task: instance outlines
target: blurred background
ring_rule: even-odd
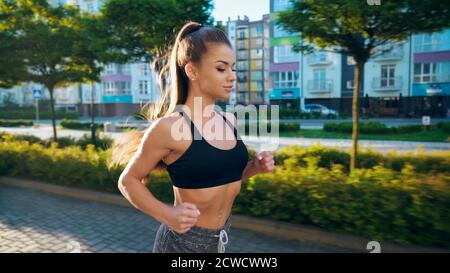
[[[128,132],[145,130],[149,125],[143,109],[157,102],[168,83],[166,74],[160,74],[176,34],[184,23],[190,20],[222,29],[228,36],[235,52],[237,81],[228,101],[216,101],[224,111],[227,105],[257,106],[279,106],[279,119],[268,122],[279,128],[278,145],[274,150],[277,167],[274,173],[257,175],[245,181],[233,210],[237,218],[233,252],[369,252],[369,241],[380,243],[381,252],[448,252],[450,245],[450,1],[324,0],[188,0],[96,0],[22,1],[0,0],[0,252],[125,252],[150,252],[158,223],[128,207],[118,195],[117,180],[124,166],[110,166],[111,146]],[[251,156],[271,142],[260,133],[261,121],[241,119],[237,122]],[[163,169],[150,173],[148,186],[154,194],[168,203],[173,202],[170,180]],[[282,232],[261,228],[274,223],[281,225]],[[255,218],[261,221],[260,229],[248,223]],[[130,234],[136,225],[143,227],[137,234]],[[303,236],[309,232],[318,236]]]

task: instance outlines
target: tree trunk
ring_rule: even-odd
[[[364,63],[357,62],[354,69],[354,80],[355,80],[353,97],[352,108],[352,119],[353,123],[352,132],[352,144],[350,156],[350,171],[352,171],[356,168],[357,160],[358,137],[359,135],[359,116],[358,109],[359,93],[361,81],[361,76],[363,71]]]
[[[52,120],[53,132],[53,141],[56,142],[57,142],[56,122],[56,118],[54,104],[54,98],[53,96],[54,86],[50,86],[48,87],[47,87],[49,91],[50,95],[51,116]]]

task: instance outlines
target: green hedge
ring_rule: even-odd
[[[279,167],[272,173],[252,177],[241,191],[234,208],[235,212],[255,216],[296,223],[314,225],[330,230],[339,231],[363,236],[375,240],[388,240],[400,243],[412,243],[417,244],[450,247],[450,203],[449,176],[439,175],[433,176],[417,174],[410,164],[398,172],[379,166],[369,169],[359,169],[349,175],[345,173],[340,165],[335,165],[330,169],[321,168],[317,166],[318,158],[310,157],[306,159],[308,163],[306,167],[298,167],[295,159],[286,160],[284,166]]]
[[[412,133],[421,132],[423,129],[422,125],[407,125],[396,127],[387,127],[384,123],[376,122],[359,122],[359,132],[365,134],[397,134]],[[329,132],[352,133],[352,122],[343,122],[339,123],[325,123],[323,130]],[[431,130],[440,130],[447,133],[450,133],[450,122],[441,122],[437,124],[429,126]]]
[[[398,154],[393,151],[386,154],[382,154],[372,149],[359,150],[357,166],[359,168],[369,169],[381,164],[390,169],[396,171],[400,171],[408,164],[413,166],[416,172],[421,173],[450,173],[450,152],[443,152],[440,154],[428,154],[421,152],[416,154],[410,153],[402,154]],[[318,166],[321,167],[331,169],[333,164],[338,164],[342,166],[344,171],[349,172],[350,156],[348,152],[340,150],[336,148],[329,148],[318,145],[312,145],[307,148],[295,145],[281,148],[275,155],[275,161],[278,166],[288,159],[295,159],[297,163],[301,168],[307,165],[307,158],[311,157],[319,157]]]
[[[323,159],[327,151],[303,151],[291,148],[275,154],[278,162],[275,172],[254,176],[244,183],[233,209],[235,213],[244,214],[295,223],[315,225],[329,230],[340,231],[365,236],[374,240],[387,240],[404,243],[450,247],[450,176],[446,173],[432,172],[424,174],[416,171],[414,165],[409,163],[403,165],[400,171],[392,170],[381,164],[368,169],[358,169],[350,174],[345,171],[342,165],[332,163],[326,168],[320,167],[321,162],[336,162],[341,154],[329,150],[328,159]],[[38,179],[62,185],[88,188],[118,193],[117,184],[122,168],[107,169],[111,150],[97,151],[89,144],[85,151],[79,147],[73,146],[61,149],[54,144],[47,148],[39,144],[31,144],[25,141],[18,142],[7,138],[0,143],[0,175],[38,178]],[[166,172],[151,172],[149,187],[152,192],[163,201],[172,202],[172,188]],[[450,158],[447,153],[443,158]],[[255,155],[252,150],[251,158]]]
[[[36,115],[35,111],[25,110],[8,110],[0,109],[0,119],[27,119],[34,120],[36,119]],[[57,119],[64,119],[62,118],[71,119],[77,119],[79,118],[79,114],[75,112],[76,113],[71,113],[60,111],[55,111],[56,120]],[[50,111],[39,111],[39,119],[51,119],[51,115]]]
[[[0,127],[12,127],[29,126],[33,126],[33,121],[17,120],[0,120]]]
[[[438,128],[442,131],[446,133],[449,133],[450,135],[450,122],[439,122],[437,125]]]
[[[0,141],[8,140],[13,141],[27,141],[32,144],[40,144],[46,147],[50,147],[53,142],[53,138],[45,139],[44,140],[32,135],[19,135],[15,134],[13,135],[5,133],[0,133]],[[71,146],[78,146],[82,148],[82,149],[86,149],[89,144],[92,144],[91,136],[86,134],[80,138],[76,139],[72,137],[58,137],[58,147],[63,148]],[[112,147],[113,139],[108,137],[100,137],[98,133],[96,134],[97,148],[99,149],[106,150]]]
[[[298,123],[289,123],[279,122],[281,123],[277,123],[279,132],[296,132],[300,130],[302,126]],[[261,122],[251,123],[247,120],[246,119],[245,123],[239,123],[238,126],[239,130],[244,130],[245,127],[245,134],[249,134],[250,130],[254,130],[259,136],[259,132],[258,128],[261,126]],[[270,122],[266,124],[268,132],[269,134],[270,132],[273,124],[274,127],[276,123],[270,123]]]
[[[91,123],[89,122],[82,122],[71,120],[63,119],[60,124],[63,127],[69,129],[86,130],[90,130],[91,128]],[[103,123],[96,123],[98,129],[99,127],[99,129],[103,128]]]

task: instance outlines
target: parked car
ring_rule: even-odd
[[[310,113],[311,112],[319,112],[324,115],[333,115],[337,116],[338,114],[338,112],[323,105],[319,104],[305,104],[303,111],[304,112]]]

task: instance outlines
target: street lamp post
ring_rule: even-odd
[[[96,127],[94,115],[94,86],[92,82],[90,83],[91,89],[91,100],[90,104],[91,112],[91,126],[90,124],[91,130],[91,136],[92,144],[96,147],[97,147],[96,138]]]
[[[300,52],[301,56],[300,57],[300,87],[299,98],[300,96],[299,103],[299,112],[302,112],[304,107],[304,94],[303,96],[304,91],[303,84],[304,80],[303,78],[304,74],[303,69],[304,71],[303,54],[303,37],[301,33],[300,35],[301,42],[301,46],[302,50]]]

